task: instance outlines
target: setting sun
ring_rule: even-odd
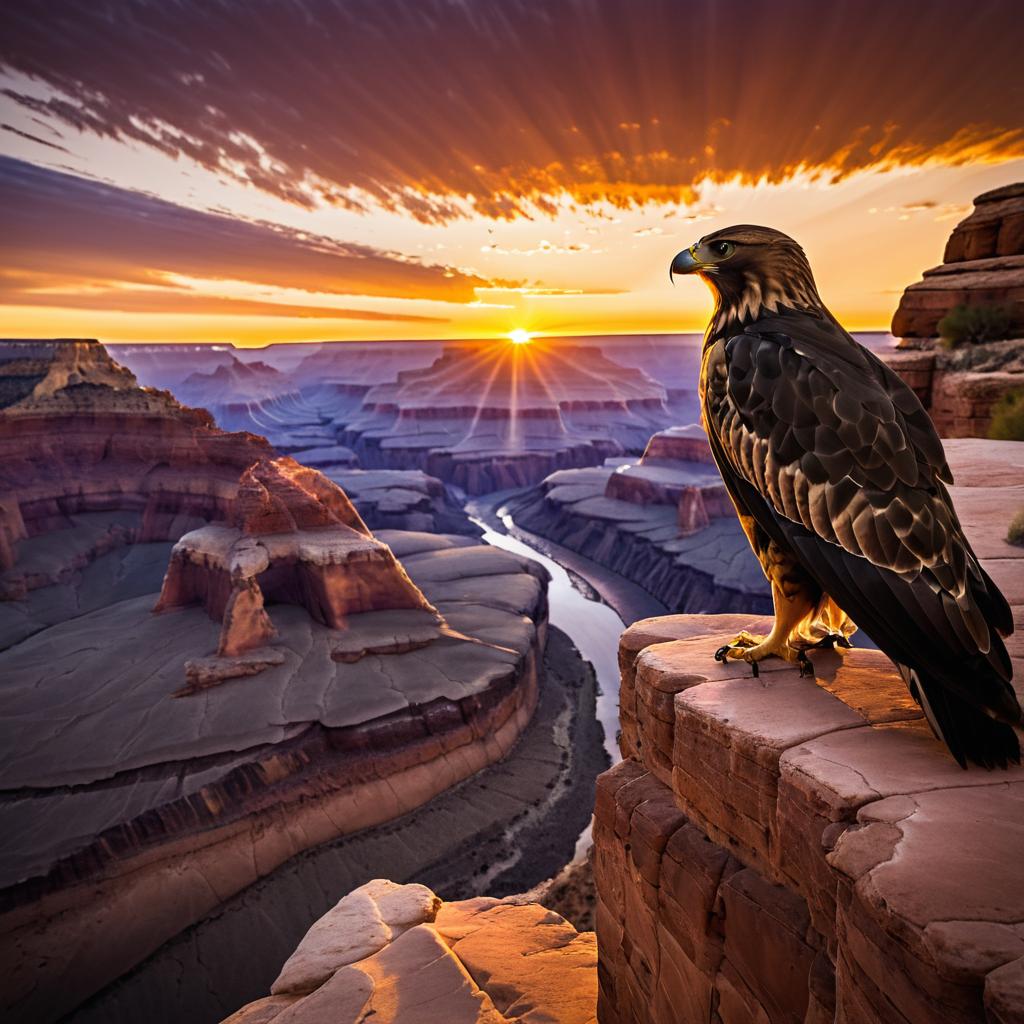
[[[528,343],[534,335],[522,328],[517,328],[508,333],[509,339],[515,344],[521,345]]]

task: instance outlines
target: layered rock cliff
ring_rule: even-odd
[[[923,280],[906,288],[892,322],[892,333],[899,338],[904,349],[885,355],[886,361],[907,381],[921,399],[943,437],[987,437],[995,405],[1010,392],[1024,391],[1024,183],[1016,183],[977,196],[973,212],[954,229],[947,243],[942,264],[924,273]],[[935,347],[942,319],[959,307],[998,317],[1002,324],[991,341],[964,341],[954,352]]]
[[[899,338],[937,338],[939,321],[956,306],[1002,306],[1010,316],[1010,336],[1024,337],[1024,183],[1015,183],[982,194],[975,199],[973,212],[955,227],[945,247],[942,264],[924,273],[923,280],[909,286],[903,295],[892,322],[892,334]]]
[[[811,679],[781,661],[762,663],[759,681],[741,663],[717,664],[713,650],[740,629],[760,627],[747,616],[669,616],[636,623],[622,637],[621,743],[625,761],[599,779],[594,833],[601,1024],[643,1024],[751,1021],[857,1024],[1008,1024],[1021,1019],[1024,957],[1019,931],[1024,912],[1018,869],[1024,845],[1024,770],[963,772],[933,736],[890,662],[878,652],[818,653]],[[1024,457],[1013,443],[961,441],[946,446],[959,485],[952,492],[959,515],[983,563],[1013,605],[1019,630],[1024,616],[1024,568],[1020,550],[1005,543],[1006,523],[1024,498]],[[1019,676],[1024,639],[1019,631],[1009,643]]]
[[[604,466],[553,473],[540,486],[509,502],[508,507],[517,526],[583,555],[644,588],[667,608],[676,611],[734,610],[769,611],[771,607],[767,584],[742,532],[701,428],[693,426],[671,428],[652,435],[640,460],[609,459]]]
[[[126,543],[176,539],[187,527],[225,516],[243,471],[256,460],[274,454],[265,439],[247,433],[231,434],[218,430],[207,412],[182,406],[167,392],[139,388],[132,373],[112,361],[99,342],[88,340],[0,342],[0,532],[6,542],[0,544],[0,599],[16,597],[86,566],[93,554]],[[30,543],[42,534],[78,528],[80,544],[65,544],[63,552]],[[25,541],[17,569],[13,568],[15,541]]]

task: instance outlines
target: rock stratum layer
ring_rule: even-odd
[[[1021,1021],[1024,1004],[1024,896],[1018,874],[1024,847],[1024,770],[963,772],[931,733],[890,662],[878,652],[820,653],[814,658],[815,678],[804,678],[781,660],[762,663],[760,681],[737,663],[717,664],[713,651],[742,628],[759,629],[747,616],[667,616],[634,624],[622,637],[621,743],[625,761],[599,778],[594,835],[601,1023],[611,1024],[695,1024],[755,1021],[852,1024],[1004,1024]],[[1004,541],[1007,522],[1024,499],[1024,445],[963,441],[946,445],[959,486],[951,489],[958,513],[978,554],[1011,603],[1018,629],[1008,644],[1019,681],[1024,667],[1024,556]]]
[[[139,388],[133,375],[113,361],[99,343],[85,339],[29,342],[0,342],[0,571],[0,597],[16,597],[86,565],[92,553],[126,543],[175,539],[188,528],[226,517],[242,473],[257,460],[274,452],[263,438],[244,433],[230,434],[218,429],[207,412],[182,406],[167,392]],[[121,516],[105,535],[93,538],[83,551],[69,551],[67,565],[54,564],[53,554],[30,542],[36,537],[74,526],[77,517],[97,514]],[[18,569],[12,571],[15,542],[30,541],[20,554]]]
[[[709,610],[768,612],[772,608],[767,584],[746,540],[713,460],[703,431],[694,425],[672,428],[652,435],[640,460],[609,459],[604,466],[560,471],[548,476],[541,485],[508,503],[516,525],[584,556],[641,586],[670,610],[695,612]]]
[[[616,365],[598,350],[534,342],[526,346],[507,343],[449,346],[429,368],[398,372],[397,382],[375,386],[366,393],[360,412],[350,417],[339,439],[357,453],[363,465],[381,468],[419,468],[476,495],[535,483],[555,469],[593,465],[610,456],[641,449],[652,431],[671,423],[666,389],[639,370]]]
[[[925,272],[923,280],[909,286],[903,295],[892,322],[892,334],[899,338],[936,338],[939,321],[956,306],[1001,306],[1010,313],[1013,336],[1024,337],[1024,183],[1016,183],[984,193],[976,198],[973,212],[954,229],[947,243],[941,265]]]
[[[546,632],[546,578],[539,566],[464,538],[408,533],[371,534],[343,492],[325,476],[288,458],[274,459],[262,438],[223,433],[164,393],[143,390],[93,342],[19,346],[3,365],[0,470],[4,475],[8,599],[0,604],[0,734],[0,829],[19,838],[0,853],[0,951],[5,1019],[35,1021],[60,1017],[230,897],[303,850],[397,817],[508,754],[533,714]]]
[[[379,878],[353,891],[313,925],[284,966],[269,996],[247,1005],[225,1020],[223,1024],[322,1024],[356,1024],[371,1019],[377,1024],[503,1024],[512,1020],[524,1024],[596,1024],[596,955],[594,933],[579,933],[560,916],[536,904],[518,905],[486,897],[446,903],[423,885],[397,885]]]

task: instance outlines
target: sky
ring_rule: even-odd
[[[712,303],[699,280],[668,281],[671,257],[705,233],[734,223],[768,223],[804,244],[826,303],[850,330],[886,329],[904,287],[940,261],[945,240],[976,194],[1024,177],[1024,73],[1019,57],[1022,18],[1017,2],[911,0],[269,0],[19,0],[0,9],[0,299],[4,336],[85,336],[111,341],[209,341],[251,345],[305,340],[500,337],[515,328],[546,335],[702,331]]]

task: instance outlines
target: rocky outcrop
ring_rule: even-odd
[[[336,905],[338,897],[380,876],[427,885],[447,901],[465,900],[483,893],[499,897],[524,891],[555,872],[570,859],[581,832],[589,828],[596,775],[608,766],[594,709],[595,681],[591,667],[581,660],[564,633],[548,629],[538,707],[512,752],[505,758],[381,828],[372,828],[334,839],[284,864],[265,880],[241,892],[195,926],[173,939],[126,977],[103,990],[69,1018],[69,1024],[178,1024],[182,1021],[215,1021],[269,992],[283,965],[315,920]],[[532,899],[567,917],[564,901],[552,901]]]
[[[264,608],[265,601],[302,606],[313,620],[335,630],[347,630],[350,616],[381,610],[420,612],[427,643],[443,620],[409,578],[388,547],[373,537],[342,490],[321,474],[286,457],[257,462],[242,474],[229,523],[209,525],[188,533],[175,545],[155,610],[160,613],[200,603],[221,626],[215,666],[207,659],[186,663],[186,674],[193,685],[209,685],[215,668],[231,672],[224,659],[267,645],[277,634]],[[345,638],[331,655],[348,661],[353,653]],[[243,663],[248,675],[254,662],[250,659]]]
[[[621,462],[609,477],[605,489],[605,497],[629,502],[639,505],[676,505],[679,536],[688,536],[707,527],[712,519],[735,519],[735,511],[713,459],[706,435],[700,425],[692,424],[687,426],[673,427],[652,436],[640,460],[635,463]]]
[[[414,584],[446,619],[444,632],[418,610],[375,611],[350,616],[344,633],[318,624],[300,606],[266,606],[277,640],[249,654],[273,653],[252,677],[204,689],[201,698],[175,699],[185,663],[215,652],[221,630],[199,606],[152,615],[153,592],[41,630],[0,655],[0,672],[7,681],[3,705],[0,823],[7,833],[23,837],[0,858],[0,953],[8,976],[21,981],[4,993],[8,1020],[35,1020],[65,1012],[232,896],[305,849],[394,819],[507,755],[529,721],[537,699],[538,666],[545,635],[544,581],[532,565],[465,539],[409,534],[383,534]],[[52,757],[53,735],[60,735],[61,758]],[[247,664],[246,653],[228,662]]]
[[[652,436],[640,460],[609,459],[604,466],[550,474],[541,485],[508,504],[517,526],[583,555],[639,585],[673,611],[703,611],[708,609],[768,611],[771,607],[767,584],[742,532],[701,428],[695,425],[662,431]]]
[[[942,265],[925,272],[923,280],[906,288],[892,322],[892,333],[902,340],[903,349],[883,356],[917,393],[942,437],[987,437],[994,407],[1008,393],[1024,390],[1024,183],[1016,183],[977,196],[974,211],[955,228],[947,243]],[[952,352],[934,347],[941,320],[956,307],[998,308],[1006,322],[997,338],[1017,339],[984,344],[965,342]]]
[[[922,281],[909,286],[904,293],[892,322],[892,334],[899,338],[934,338],[939,335],[938,322],[956,306],[1002,306],[1010,313],[1013,336],[1024,337],[1024,183],[1015,183],[985,193],[977,197],[971,214],[955,228],[947,243],[941,265],[926,272]]]
[[[336,1024],[357,1024],[370,1018],[383,1024],[502,1024],[507,1021],[594,1024],[596,1017],[596,958],[594,933],[579,933],[560,916],[536,904],[516,905],[485,897],[446,904],[423,885],[397,885],[379,878],[353,891],[315,923],[284,966],[269,995],[236,1011],[224,1024],[311,1024],[328,1020]]]
[[[338,439],[357,453],[363,465],[373,468],[419,468],[474,495],[530,485],[557,469],[593,465],[609,456],[641,450],[652,431],[670,423],[666,390],[641,371],[614,364],[597,349],[562,345],[495,343],[449,346],[428,369],[401,371],[396,382],[377,385],[367,392],[360,413],[347,419]]]
[[[621,744],[625,761],[599,779],[594,833],[601,1024],[648,1024],[756,1020],[851,1024],[1005,1023],[1020,1020],[1024,950],[1018,934],[1024,903],[1017,877],[1023,838],[1024,770],[963,772],[931,734],[893,666],[879,652],[817,653],[811,679],[782,662],[763,662],[759,682],[743,667],[715,663],[713,651],[740,628],[765,628],[747,616],[670,616],[636,623],[622,637]],[[1006,523],[1024,495],[1024,447],[1008,442],[959,441],[946,446],[959,486],[952,491],[959,516],[987,570],[1005,591],[1020,627],[1024,613],[1022,553],[1004,542]],[[1016,666],[1024,655],[1020,631],[1008,643]]]
[[[216,428],[207,412],[181,406],[169,393],[139,388],[132,373],[112,361],[101,344],[87,340],[0,342],[0,528],[3,575],[0,579],[0,596],[10,599],[86,566],[94,555],[118,543],[175,539],[187,529],[226,515],[242,472],[252,463],[273,453],[265,439],[247,434],[228,434]],[[53,549],[40,553],[28,541],[51,532],[83,528],[83,517],[120,515],[118,529],[99,542],[88,529],[80,530],[80,543],[63,544],[61,560]]]

